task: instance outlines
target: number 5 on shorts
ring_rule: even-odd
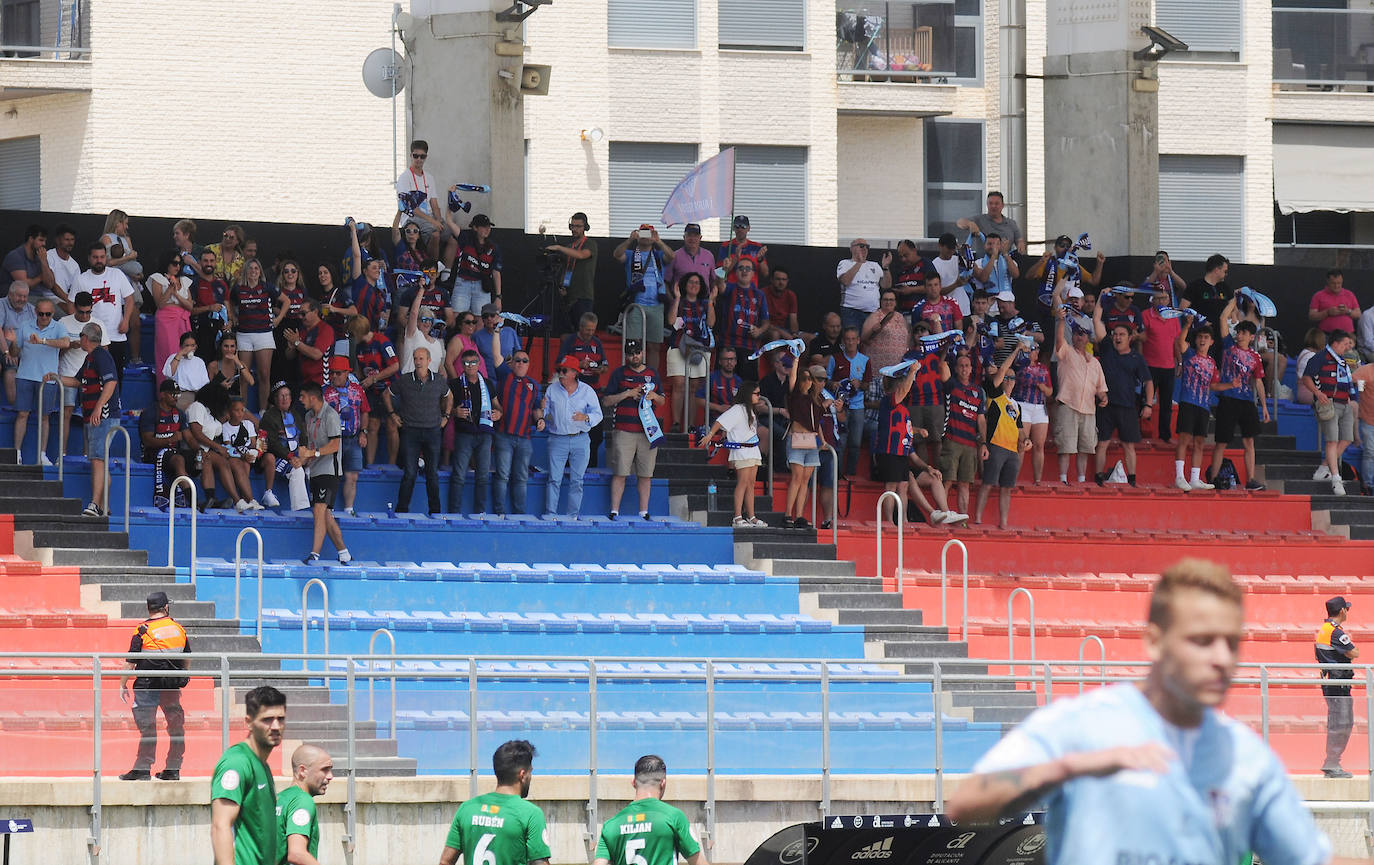
[[[626,843],[625,850],[626,865],[648,865],[647,860],[639,853],[644,849],[647,844],[647,839],[632,839]]]
[[[494,852],[489,849],[491,842],[495,837],[495,833],[487,833],[482,835],[474,852],[474,862],[467,865],[496,865],[496,857]]]

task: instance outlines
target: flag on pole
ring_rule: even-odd
[[[699,164],[677,185],[667,200],[662,213],[663,223],[668,226],[683,223],[696,222],[713,217],[729,217],[733,212],[734,170],[734,148],[728,148],[715,156]]]

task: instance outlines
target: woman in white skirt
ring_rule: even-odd
[[[754,494],[757,472],[762,463],[757,430],[758,393],[756,382],[744,382],[736,392],[732,405],[716,419],[698,446],[705,448],[719,433],[724,433],[729,462],[736,474],[733,528],[767,527],[767,523],[754,515]]]

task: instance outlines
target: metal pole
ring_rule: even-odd
[[[1367,730],[1368,766],[1374,768],[1374,726],[1370,722],[1374,717],[1374,667],[1366,666],[1365,671],[1366,676]],[[1374,803],[1374,772],[1367,772],[1367,798]],[[1374,811],[1368,815],[1368,830],[1374,834]]]
[[[1050,664],[1047,663],[1043,665],[1042,673],[1043,685],[1045,697],[1045,705],[1051,704],[1053,697],[1053,683]]]
[[[1262,666],[1260,672],[1261,712],[1261,727],[1262,739],[1267,745],[1269,742],[1269,672],[1267,666]]]
[[[774,486],[774,451],[777,445],[776,438],[772,435],[773,425],[776,420],[772,413],[772,404],[768,399],[760,394],[758,398],[768,413],[769,421],[768,431],[769,439],[767,452],[768,468],[768,475],[767,492],[769,499],[769,510],[773,508]],[[708,402],[709,400],[709,389],[708,391]]]
[[[822,817],[829,816],[831,808],[831,764],[830,741],[830,674],[828,662],[821,661],[821,683],[822,763],[822,799],[820,807]]]
[[[375,669],[374,647],[377,636],[384,635],[388,638],[390,645],[390,654],[393,659],[390,663],[390,670],[392,674],[390,681],[391,693],[390,734],[394,739],[395,733],[396,701],[396,682],[394,657],[396,653],[396,645],[394,636],[390,630],[385,628],[381,628],[374,631],[369,640],[368,648],[369,662],[369,674]],[[375,703],[374,688],[375,678],[369,675],[369,721],[375,721]]]
[[[58,460],[58,481],[64,481],[64,468],[66,441],[68,433],[67,416],[65,401],[65,387],[59,375],[56,381],[59,395],[58,418],[59,439]]]
[[[963,564],[962,611],[960,637],[966,641],[968,637],[967,621],[968,615],[968,595],[969,561],[968,550],[965,544],[957,539],[951,539],[942,546],[941,557],[941,625],[948,628],[946,591],[947,575],[947,555],[950,548],[956,546],[961,551]]]
[[[1008,630],[1008,658],[1010,666],[1009,671],[1014,674],[1014,634],[1015,628],[1013,616],[1013,606],[1017,595],[1023,595],[1027,598],[1029,607],[1030,653],[1029,659],[1032,663],[1035,659],[1035,616],[1033,595],[1026,587],[1018,587],[1008,596],[1008,610],[1007,614]]]
[[[130,514],[132,466],[132,448],[130,436],[122,426],[116,426],[107,433],[104,444],[106,459],[102,461],[104,476],[103,500],[101,506],[108,516],[109,508],[110,478],[111,478],[109,445],[112,439],[117,435],[123,436],[125,447],[124,463],[126,472],[124,495],[124,532],[128,535],[130,527]]]
[[[237,535],[235,543],[234,608],[234,617],[237,623],[241,618],[240,605],[240,581],[242,558],[241,544],[245,536],[250,534],[256,538],[257,542],[257,609],[255,617],[256,625],[256,636],[261,646],[262,639],[263,569],[263,539],[260,533],[254,527],[246,527]]]
[[[935,754],[934,755],[935,793],[934,811],[942,814],[944,809],[943,796],[943,696],[942,669],[940,660],[936,659],[933,663],[933,673],[932,696],[933,701]]]
[[[468,678],[469,702],[469,798],[476,797],[478,789],[478,776],[477,760],[478,738],[478,706],[477,691],[478,685],[477,664],[475,658],[469,658],[469,674]]]
[[[93,698],[93,798],[90,813],[90,835],[87,840],[89,857],[91,865],[98,865],[101,854],[102,832],[102,765],[103,759],[102,736],[102,670],[99,655],[92,656],[94,693]]]
[[[356,768],[357,752],[355,689],[356,679],[356,662],[351,658],[347,661],[346,672],[347,728],[347,798],[344,806],[345,828],[342,843],[348,863],[352,863],[356,834],[356,782],[357,772]]]
[[[832,497],[836,495],[838,484],[838,455],[836,449],[822,441],[820,446],[821,450],[830,452],[832,459],[831,473],[832,477]],[[819,490],[818,479],[821,470],[817,469],[812,475],[812,524],[818,528],[820,524],[816,520],[817,502]],[[838,531],[837,520],[832,512],[831,522],[832,544],[838,545]],[[834,503],[832,501],[832,511]],[[819,543],[819,534],[817,539]]]
[[[1079,652],[1078,676],[1083,677],[1085,648],[1089,642],[1095,642],[1099,649],[1102,663],[1100,670],[1102,675],[1101,684],[1105,687],[1106,669],[1105,662],[1106,658],[1105,646],[1101,638],[1091,634],[1086,636],[1080,641]],[[1082,693],[1084,684],[1081,680],[1078,684],[1079,693]]]
[[[711,425],[710,418],[710,385],[711,363],[711,353],[708,351],[703,353],[706,365],[706,373],[704,384],[705,397],[703,400],[703,422],[708,431]]]
[[[169,490],[170,501],[168,511],[168,558],[167,567],[171,568],[175,567],[174,558],[176,504],[176,491],[184,484],[188,490],[191,533],[190,583],[195,587],[197,572],[196,562],[197,550],[197,491],[194,481],[183,474],[174,479]]]
[[[644,307],[638,304],[632,303],[627,310],[625,316],[624,339],[628,340],[633,338],[630,323],[632,314],[637,313],[641,320],[641,332],[640,341],[646,343],[647,341],[647,314]],[[624,361],[624,354],[622,349],[622,364]]]
[[[320,578],[313,578],[304,585],[301,596],[302,636],[302,655],[308,656],[308,643],[309,613],[307,603],[308,595],[312,586],[319,585],[322,595],[324,654],[329,655],[329,614],[328,591],[326,584]],[[309,670],[308,657],[302,660],[303,670]],[[325,666],[326,672],[328,667],[327,660]]]
[[[584,841],[589,847],[593,847],[598,836],[599,824],[597,818],[598,738],[598,717],[597,666],[595,660],[588,660],[589,732],[589,777],[588,800],[586,806],[586,815],[587,823],[584,832]]]
[[[222,716],[221,743],[221,750],[227,750],[229,746],[230,706],[232,700],[230,681],[229,659],[227,655],[220,655],[220,680]]]
[[[714,840],[715,820],[715,752],[714,729],[715,701],[715,673],[714,662],[708,658],[706,662],[706,768],[707,800],[705,806],[705,834],[712,845]],[[1371,752],[1374,753],[1374,739],[1371,739]]]
[[[881,578],[883,574],[882,563],[882,534],[883,528],[882,505],[884,500],[890,497],[894,500],[897,523],[897,563],[896,580],[897,590],[900,595],[903,591],[903,539],[905,520],[905,504],[896,491],[887,490],[879,495],[876,505],[876,576]]]

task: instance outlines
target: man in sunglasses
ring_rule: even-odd
[[[45,298],[38,301],[35,307],[35,323],[23,324],[19,329],[6,328],[4,334],[10,355],[18,362],[16,414],[14,425],[14,442],[21,455],[29,415],[36,410],[41,387],[43,411],[39,421],[36,451],[42,466],[53,465],[45,451],[48,430],[47,417],[57,412],[59,402],[55,383],[59,367],[59,352],[70,346],[67,329],[55,321],[55,305],[53,300]]]
[[[843,327],[862,327],[868,316],[878,309],[881,282],[886,278],[885,271],[891,260],[891,252],[885,253],[883,265],[869,260],[869,245],[865,239],[857,238],[850,245],[850,257],[838,263],[837,276],[843,289],[841,318]]]
[[[431,178],[425,171],[429,148],[425,140],[417,139],[411,142],[410,151],[411,161],[398,177],[394,188],[398,194],[416,191],[424,192],[427,198],[415,211],[417,217],[416,221],[421,231],[421,241],[431,257],[437,257],[438,251],[440,221],[434,210],[436,187]]]

